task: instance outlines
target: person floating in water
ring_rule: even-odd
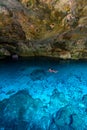
[[[55,73],[57,73],[59,71],[49,68],[48,72]]]

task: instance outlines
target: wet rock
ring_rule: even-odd
[[[10,52],[4,48],[1,48],[0,51],[0,56],[10,56]]]
[[[31,42],[26,43],[22,41],[21,41],[17,43],[17,51],[20,56],[34,56],[34,48]]]
[[[7,51],[11,52],[12,55],[14,52],[11,48],[11,43],[14,43],[13,46],[16,46],[16,53],[20,56],[24,56],[22,57],[29,56],[47,56],[60,58],[65,59],[87,59],[86,43],[85,45],[83,45],[82,40],[84,40],[87,36],[87,10],[87,2],[86,0],[80,1],[82,0],[76,0],[78,1],[73,0],[69,1],[70,0],[61,0],[57,1],[53,0],[24,0],[12,0],[14,1],[6,0],[2,0],[0,4],[0,44],[3,44],[2,45],[1,49],[8,45],[9,44]],[[30,40],[34,44],[28,47],[27,43],[30,43]],[[19,44],[18,44],[21,40],[22,42],[23,43]],[[3,54],[0,54],[4,56],[4,52]],[[79,41],[80,39],[80,43],[79,45]]]
[[[9,15],[9,12],[7,8],[5,7],[7,6],[2,6],[4,5],[0,6],[0,14]]]
[[[63,51],[58,54],[60,54],[60,58],[63,59],[71,59],[71,55],[70,52],[66,51]]]

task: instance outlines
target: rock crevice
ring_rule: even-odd
[[[12,51],[10,48],[16,48],[12,50],[20,56],[47,56],[60,58],[67,59],[87,59],[86,53],[87,35],[87,14],[86,16],[87,8],[87,1],[85,0],[81,1],[81,0],[74,1],[76,0],[23,0],[4,0],[0,2],[0,56],[5,56],[8,54],[5,52],[8,52],[10,56]]]

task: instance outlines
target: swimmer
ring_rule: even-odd
[[[48,71],[49,72],[53,73],[57,73],[58,71],[50,68]]]

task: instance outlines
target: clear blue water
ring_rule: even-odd
[[[1,108],[0,115],[0,130],[53,130],[87,130],[87,61],[66,61],[60,60],[60,61],[47,58],[48,59],[42,58],[34,58],[32,59],[16,61],[0,61],[0,110]],[[49,68],[51,68],[58,71],[57,73],[53,73],[49,72]],[[14,123],[14,119],[15,121],[17,123]]]

